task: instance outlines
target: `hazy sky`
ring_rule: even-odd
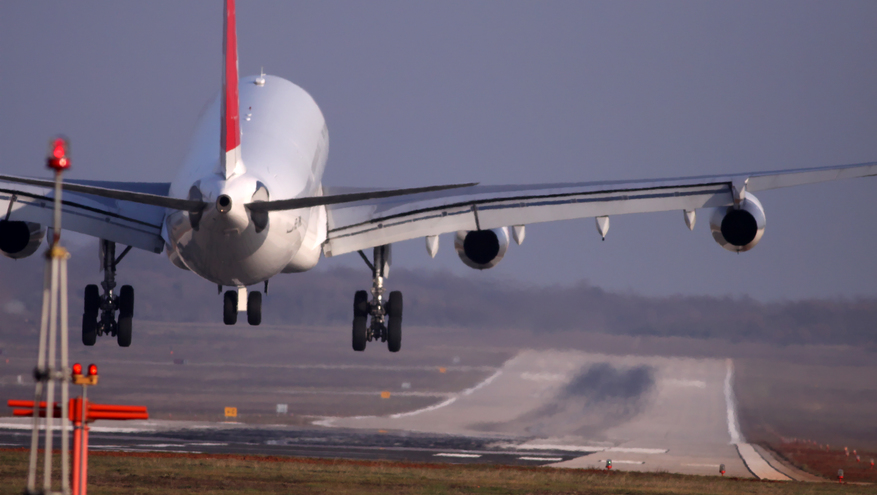
[[[238,0],[238,32],[241,75],[264,71],[296,82],[313,95],[327,118],[332,142],[325,182],[330,185],[397,187],[473,181],[494,184],[649,178],[856,163],[877,159],[877,1],[778,2],[510,2],[277,2]],[[73,178],[170,181],[183,157],[200,108],[220,88],[222,1],[208,2],[3,2],[0,8],[0,171],[24,175],[46,175],[41,163],[48,136],[61,130],[73,139]],[[451,235],[442,235],[439,256],[431,261],[420,238],[394,246],[395,266],[447,269],[462,274],[546,285],[586,279],[605,288],[651,294],[746,294],[760,299],[877,295],[877,179],[860,180],[759,193],[767,215],[766,235],[754,250],[737,256],[722,249],[709,237],[706,214],[700,216],[694,232],[687,232],[681,212],[614,217],[606,242],[601,242],[592,219],[529,226],[524,246],[513,246],[495,269],[481,273],[468,269],[455,257]],[[321,266],[362,263],[355,254],[321,261]]]

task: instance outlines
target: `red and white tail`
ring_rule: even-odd
[[[220,171],[227,179],[236,172],[242,172],[241,151],[240,153],[241,138],[239,113],[238,76],[238,60],[236,30],[235,0],[225,0],[223,43],[223,73],[221,111],[221,133],[220,140],[221,146]]]

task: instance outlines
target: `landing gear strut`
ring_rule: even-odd
[[[383,283],[388,274],[391,256],[390,245],[374,247],[373,264],[362,251],[358,252],[372,271],[373,277],[373,285],[370,292],[372,297],[370,302],[367,290],[357,291],[354,298],[354,315],[352,327],[352,346],[355,351],[364,351],[367,342],[376,341],[387,342],[389,352],[398,352],[401,347],[401,333],[403,304],[401,291],[391,291],[388,299],[384,303],[383,295],[385,291]],[[368,319],[370,315],[371,320],[369,325]]]
[[[84,310],[82,322],[82,338],[83,344],[90,346],[94,345],[98,336],[105,335],[110,335],[117,338],[118,346],[127,347],[131,345],[134,307],[134,289],[129,285],[122,286],[118,294],[114,293],[116,266],[132,248],[128,246],[117,258],[115,254],[115,242],[100,239],[101,267],[104,273],[104,280],[100,283],[102,291],[94,284],[86,286],[84,297]],[[118,309],[119,314],[117,322],[115,313]]]

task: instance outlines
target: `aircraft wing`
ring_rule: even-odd
[[[506,186],[472,186],[427,193],[331,205],[326,206],[328,215],[328,233],[323,252],[329,257],[372,247],[427,236],[462,230],[487,229],[569,219],[674,210],[690,210],[733,205],[735,194],[843,179],[877,175],[877,162],[859,164],[779,171],[635,181],[619,181]]]
[[[64,191],[62,198],[62,230],[69,230],[158,253],[163,250],[164,242],[161,236],[162,223],[165,215],[164,207],[70,191]],[[52,226],[54,190],[50,187],[17,183],[0,180],[0,214],[5,220],[35,222],[47,227]],[[84,181],[70,180],[66,184],[129,192],[135,195],[145,195],[166,196],[169,189],[169,183],[147,183]]]

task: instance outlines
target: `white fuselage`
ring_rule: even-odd
[[[246,286],[262,282],[279,273],[306,271],[317,264],[326,235],[326,217],[325,206],[267,213],[267,220],[255,218],[244,205],[251,202],[323,195],[321,181],[327,158],[329,141],[324,117],[312,97],[297,85],[278,77],[260,76],[265,84],[257,85],[258,76],[240,78],[239,90],[241,141],[241,165],[227,175],[220,165],[220,97],[215,98],[199,119],[190,151],[179,174],[171,184],[170,195],[176,198],[200,199],[208,204],[200,216],[187,212],[169,210],[165,220],[164,237],[169,258],[178,266],[185,268],[214,283],[226,286]],[[230,206],[219,205],[222,194],[230,199]]]

